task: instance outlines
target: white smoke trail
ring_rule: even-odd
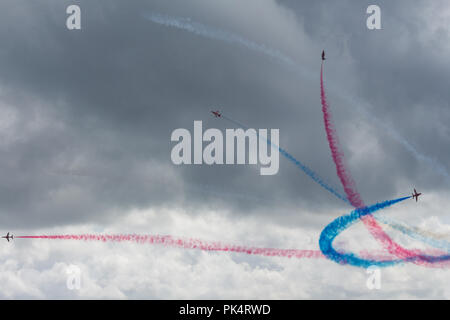
[[[409,152],[418,160],[425,163],[433,169],[437,173],[444,177],[449,184],[450,182],[450,175],[446,168],[439,162],[437,160],[425,155],[417,150],[415,146],[413,145],[407,140],[400,135],[396,130],[389,126],[381,120],[374,116],[369,114],[365,109],[359,108],[360,112],[363,114],[379,127],[380,127],[398,142]]]
[[[422,230],[416,227],[411,227],[404,223],[400,222],[381,214],[377,213],[378,214],[374,214],[375,219],[387,225],[393,229],[399,231],[408,236],[414,239],[422,242],[437,248],[450,252],[450,243],[448,240],[450,237],[448,234],[436,234],[428,231]]]
[[[243,46],[251,50],[257,51],[289,65],[295,65],[292,59],[286,56],[279,51],[247,39],[239,35],[235,34],[219,29],[204,25],[193,21],[189,18],[174,17],[157,13],[148,13],[143,15],[147,19],[155,23],[174,28],[182,29],[207,38],[233,43]]]

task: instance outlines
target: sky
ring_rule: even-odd
[[[381,10],[381,30],[369,30],[366,25],[368,1],[182,0],[161,1],[77,0],[3,0],[0,4],[0,104],[0,232],[21,235],[103,233],[120,234],[159,234],[260,247],[319,250],[318,239],[324,226],[353,208],[327,192],[281,155],[278,174],[261,176],[258,165],[176,165],[171,162],[172,132],[179,127],[193,131],[194,121],[202,121],[204,129],[215,128],[224,131],[237,125],[209,114],[215,109],[232,119],[254,129],[280,129],[280,146],[316,172],[334,188],[343,193],[327,143],[320,102],[320,53],[326,51],[324,75],[327,95],[348,167],[366,204],[409,195],[414,187],[424,194],[418,203],[408,200],[382,213],[415,227],[449,236],[450,136],[450,54],[450,7],[447,1],[376,1]],[[406,264],[381,269],[381,289],[369,290],[367,270],[320,259],[302,259],[252,256],[246,254],[189,250],[149,244],[18,239],[0,244],[0,298],[5,299],[321,299],[431,299],[450,299],[450,270]],[[346,230],[336,241],[336,246],[352,252],[382,250],[360,223]],[[66,8],[75,3],[81,8],[81,30],[66,29]],[[409,248],[427,248],[422,244],[386,227],[389,236]],[[73,268],[79,271],[82,285],[72,290],[66,283]]]

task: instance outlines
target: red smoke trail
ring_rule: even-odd
[[[62,240],[88,241],[109,242],[134,242],[140,244],[162,245],[170,247],[186,249],[195,249],[205,251],[216,251],[240,253],[244,253],[250,255],[256,255],[272,257],[278,257],[302,259],[309,258],[326,258],[320,250],[279,249],[275,248],[270,248],[252,247],[236,245],[224,244],[220,242],[210,242],[198,239],[173,237],[169,235],[147,235],[125,234],[117,234],[113,235],[107,234],[87,234],[69,235],[48,235],[26,236],[15,236],[15,239],[39,239]],[[366,251],[361,251],[361,254],[368,259],[379,260],[384,254],[372,254]]]
[[[363,201],[349,172],[346,168],[343,153],[340,147],[338,137],[333,123],[331,113],[326,98],[323,80],[323,63],[322,61],[320,78],[321,94],[321,101],[325,127],[327,138],[332,155],[333,160],[336,166],[337,174],[342,184],[349,201],[356,208],[361,208],[366,206]],[[361,218],[361,219],[373,237],[379,241],[386,250],[397,257],[403,259],[417,257],[418,253],[418,250],[410,251],[400,246],[391,239],[383,230],[372,215],[368,214]],[[419,264],[430,265],[430,264],[419,257],[415,262]]]
[[[266,248],[250,247],[244,246],[223,244],[219,242],[209,242],[197,239],[186,239],[174,237],[168,235],[164,236],[160,235],[140,235],[130,234],[106,235],[84,234],[78,235],[51,235],[29,236],[18,236],[14,238],[31,239],[48,239],[67,240],[90,241],[113,242],[134,242],[142,244],[149,244],[162,245],[186,249],[198,249],[204,251],[218,251],[242,253],[253,255],[257,255],[277,257],[298,258],[325,258],[320,250],[308,250],[286,249]]]
[[[333,160],[336,166],[337,174],[343,186],[348,199],[355,208],[366,207],[360,195],[357,190],[355,183],[350,174],[346,168],[344,160],[344,155],[341,150],[336,130],[333,123],[331,113],[326,98],[323,81],[323,64],[322,62],[320,79],[321,89],[321,97],[322,109],[326,133]]]

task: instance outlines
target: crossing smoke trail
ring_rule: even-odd
[[[389,266],[404,262],[418,262],[422,265],[428,265],[439,267],[450,260],[450,255],[431,256],[422,254],[417,250],[413,251],[407,251],[394,243],[390,239],[377,224],[375,220],[371,214],[392,205],[410,198],[410,196],[394,200],[390,200],[367,207],[364,204],[349,173],[345,168],[343,160],[343,155],[340,151],[337,137],[326,100],[323,82],[323,63],[321,69],[321,98],[325,125],[328,139],[339,177],[348,196],[348,200],[342,196],[338,197],[350,203],[357,208],[348,215],[341,216],[325,227],[320,236],[319,245],[321,251],[313,250],[281,249],[228,245],[217,242],[208,242],[196,239],[186,239],[169,236],[151,235],[97,235],[93,234],[65,235],[16,236],[20,239],[45,239],[68,240],[114,242],[131,242],[153,244],[157,244],[186,249],[197,249],[207,251],[220,251],[241,253],[256,255],[295,258],[321,258],[326,257],[340,264],[348,264],[360,267],[368,267],[374,265],[382,267]],[[366,224],[373,235],[383,243],[390,253],[395,253],[399,259],[382,259],[373,257],[365,253],[360,257],[352,253],[346,253],[335,250],[332,245],[335,238],[343,231],[358,220],[362,220]],[[325,186],[317,180],[314,172],[302,164],[288,153],[265,137],[263,137],[273,148],[278,148],[283,155],[293,162],[309,176],[329,191],[335,191],[331,187]],[[243,128],[247,127],[227,117],[223,116],[227,120],[232,122]]]
[[[363,217],[363,216],[392,205],[398,202],[408,199],[410,197],[406,197],[395,200],[387,201],[380,204],[377,204],[371,207],[364,207],[354,210],[350,214],[339,217],[325,227],[320,236],[319,242],[319,246],[323,254],[330,259],[338,263],[344,264],[348,263],[355,266],[367,268],[372,265],[383,267],[395,265],[396,264],[402,262],[402,260],[392,260],[379,261],[363,259],[351,253],[346,254],[337,251],[333,248],[332,244],[335,238],[343,231]]]
[[[377,223],[372,214],[373,213],[397,203],[411,198],[410,196],[394,200],[390,200],[367,207],[364,203],[356,187],[356,185],[345,165],[343,152],[341,151],[336,130],[333,123],[331,113],[326,98],[323,79],[323,65],[322,63],[320,77],[322,112],[323,112],[325,128],[333,160],[335,162],[337,174],[344,188],[347,198],[343,197],[332,188],[325,184],[325,186],[314,178],[315,173],[278,146],[272,144],[270,140],[265,137],[261,137],[274,147],[279,149],[280,153],[288,159],[292,161],[310,177],[321,185],[327,190],[338,196],[342,200],[353,205],[356,209],[349,214],[338,218],[331,223],[322,231],[319,242],[320,249],[326,257],[340,264],[348,264],[359,267],[368,267],[374,265],[381,267],[392,266],[399,263],[408,262],[413,262],[421,265],[433,267],[443,267],[450,260],[450,256],[445,254],[433,256],[427,255],[422,253],[418,250],[406,250],[394,242],[383,230]],[[332,244],[334,240],[340,233],[351,225],[361,219],[371,233],[374,238],[378,240],[388,252],[396,256],[398,259],[382,259],[371,258],[367,255],[360,257],[352,253],[339,252],[333,248]],[[226,116],[221,117],[231,122],[244,129],[248,129],[248,127]]]
[[[324,118],[331,142],[330,147],[333,151],[334,156],[333,160],[338,163],[337,168],[341,181],[345,182],[347,187],[346,191],[353,195],[352,203],[357,209],[348,216],[344,216],[337,219],[327,226],[322,233],[319,241],[319,245],[324,255],[332,260],[341,264],[348,264],[360,267],[367,267],[373,265],[381,267],[386,267],[405,262],[414,262],[423,265],[435,267],[443,267],[450,258],[446,255],[439,256],[440,252],[436,252],[436,256],[423,255],[419,250],[408,251],[402,248],[392,241],[384,232],[370,213],[383,209],[394,204],[412,198],[406,197],[395,200],[391,200],[378,204],[366,207],[356,189],[355,183],[346,169],[344,161],[343,154],[340,150],[336,131],[334,128],[329,107],[326,101],[326,97],[323,82],[323,73],[321,69],[321,88],[322,104],[325,105]],[[384,246],[389,252],[398,255],[399,259],[380,258],[380,255],[376,256],[366,253],[359,256],[352,253],[345,253],[336,251],[333,247],[332,243],[336,236],[351,225],[360,219],[363,221],[372,233]],[[295,164],[305,173],[316,182],[345,202],[350,204],[350,201],[330,187],[320,179],[315,179],[318,175],[288,153],[265,137],[259,137],[269,143],[273,147],[279,149],[280,153]],[[247,126],[227,116],[222,114],[222,118],[234,124],[243,129],[248,130]]]
[[[41,239],[64,240],[92,241],[111,242],[133,242],[141,244],[145,244],[162,245],[186,249],[196,249],[206,251],[216,251],[242,253],[253,255],[257,255],[275,257],[298,258],[322,258],[326,257],[341,264],[348,264],[360,267],[367,267],[373,265],[385,267],[408,261],[422,260],[439,267],[450,260],[450,255],[434,256],[419,255],[419,252],[405,259],[389,260],[383,260],[378,256],[365,252],[361,252],[359,257],[352,253],[339,252],[333,248],[332,243],[335,238],[344,230],[359,219],[363,219],[372,213],[412,197],[406,197],[387,201],[367,207],[357,209],[350,214],[346,216],[339,217],[327,226],[322,232],[320,236],[319,244],[321,251],[315,250],[282,249],[270,248],[264,248],[244,246],[223,244],[219,242],[209,242],[197,239],[186,239],[169,236],[153,235],[119,234],[115,235],[95,234],[65,235],[16,236],[15,239]]]
[[[361,220],[375,239],[390,253],[401,259],[412,261],[418,264],[426,265],[430,264],[429,256],[419,255],[415,252],[410,250],[406,250],[392,240],[383,230],[374,217],[370,214],[370,210],[366,207],[361,197],[356,188],[355,183],[345,165],[343,153],[340,147],[337,134],[333,123],[331,113],[326,98],[323,79],[323,61],[321,65],[320,82],[320,89],[322,109],[326,133],[333,160],[336,166],[337,174],[339,178],[350,203],[358,210],[355,211],[357,215],[361,209],[367,214],[359,215]],[[356,266],[361,266],[359,261],[354,260]],[[400,200],[402,201],[411,197],[407,197]],[[333,222],[331,225],[336,226]],[[325,255],[327,254],[322,250]],[[328,248],[326,250],[332,250]],[[372,211],[377,211],[378,209]]]
[[[335,164],[337,173],[349,201],[355,208],[363,208],[366,206],[356,188],[355,182],[351,177],[345,165],[343,152],[341,150],[337,134],[332,119],[330,110],[326,98],[323,79],[323,61],[321,65],[320,82],[320,90],[322,109],[326,134],[333,160]],[[361,219],[368,229],[374,238],[378,240],[388,252],[404,258],[410,254],[393,242],[384,232],[371,215],[367,215]]]
[[[187,249],[198,249],[208,251],[224,251],[269,256],[304,258],[320,258],[325,256],[330,259],[339,263],[348,264],[361,267],[368,267],[372,265],[387,266],[410,261],[428,265],[441,266],[441,262],[449,262],[450,255],[432,256],[421,254],[418,250],[408,251],[395,244],[383,231],[373,218],[372,213],[410,198],[406,197],[387,201],[367,207],[364,204],[349,173],[345,168],[337,137],[326,100],[323,84],[323,64],[322,64],[320,80],[321,84],[321,96],[324,119],[328,140],[337,171],[347,197],[341,195],[329,186],[310,169],[278,146],[272,144],[270,140],[265,140],[275,148],[278,148],[281,154],[291,161],[317,183],[345,202],[353,205],[356,209],[348,215],[342,216],[334,220],[322,231],[319,242],[321,251],[310,250],[260,248],[243,246],[225,245],[218,242],[207,242],[195,239],[183,239],[170,236],[134,235],[96,235],[90,234],[70,235],[19,236],[15,238],[30,239],[52,239],[67,240],[129,242],[158,244]],[[400,259],[392,260],[383,260],[372,258],[368,254],[361,258],[352,253],[337,252],[332,245],[333,240],[344,230],[359,219],[363,221],[376,239],[380,241],[389,252],[394,254]],[[209,38],[238,44],[250,49],[258,51],[287,64],[294,65],[293,61],[278,51],[248,40],[238,35],[221,30],[211,28],[187,19],[171,17],[159,14],[148,14],[145,18],[162,25],[179,28]],[[416,149],[398,135],[395,136],[411,153],[421,160],[430,159],[418,153]],[[442,173],[446,173],[445,168],[432,166]],[[231,119],[226,118],[242,127],[246,127]],[[388,128],[391,133],[396,132]]]
[[[249,40],[239,35],[201,24],[202,23],[195,22],[188,18],[174,17],[157,13],[148,13],[143,15],[143,17],[155,23],[166,26],[180,29],[208,38],[237,44],[252,50],[257,51],[288,65],[294,65],[294,62],[288,57],[284,55],[279,51]]]
[[[437,235],[433,233],[425,231],[415,227],[410,227],[405,224],[383,215],[379,214],[374,214],[375,219],[384,224],[385,224],[395,230],[399,231],[413,239],[417,240],[429,245],[446,251],[450,253],[450,242],[444,239],[449,237],[447,234]]]
[[[352,253],[344,253],[336,251],[332,245],[333,240],[343,231],[356,222],[363,219],[378,211],[410,198],[410,196],[386,201],[367,207],[358,208],[347,215],[339,217],[325,227],[320,236],[319,245],[322,252],[326,257],[340,264],[349,264],[354,266],[367,268],[371,266],[386,267],[405,262],[419,262],[423,265],[438,267],[448,266],[450,261],[450,255],[446,254],[438,256],[433,256],[422,254],[418,250],[412,251],[409,256],[394,260],[390,259],[386,260],[382,260],[362,258]]]

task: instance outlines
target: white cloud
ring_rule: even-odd
[[[117,243],[90,242],[66,240],[41,240],[15,239],[12,243],[4,244],[0,251],[0,282],[2,298],[84,298],[91,299],[102,298],[113,299],[138,298],[193,299],[207,298],[218,299],[236,298],[253,299],[355,298],[450,298],[450,292],[445,285],[450,279],[450,270],[433,269],[407,264],[381,270],[381,290],[369,290],[366,286],[368,275],[365,269],[340,265],[325,259],[297,259],[251,256],[244,254],[179,249],[158,245],[142,244],[127,242]],[[198,212],[192,219],[192,214],[179,209],[156,212],[152,210],[131,211],[104,230],[108,233],[124,233],[128,232],[168,234],[187,237],[192,236],[206,240],[219,240],[227,243],[268,247],[308,249],[317,249],[316,237],[320,231],[307,228],[290,228],[256,217],[233,219],[226,212]],[[379,251],[376,244],[360,224],[347,230],[337,241],[337,245],[349,250],[359,251],[368,248]],[[68,290],[67,285],[67,270],[73,264],[81,270],[81,290]],[[75,229],[78,233],[93,232],[98,227],[91,225],[39,231],[43,233],[69,233]]]

